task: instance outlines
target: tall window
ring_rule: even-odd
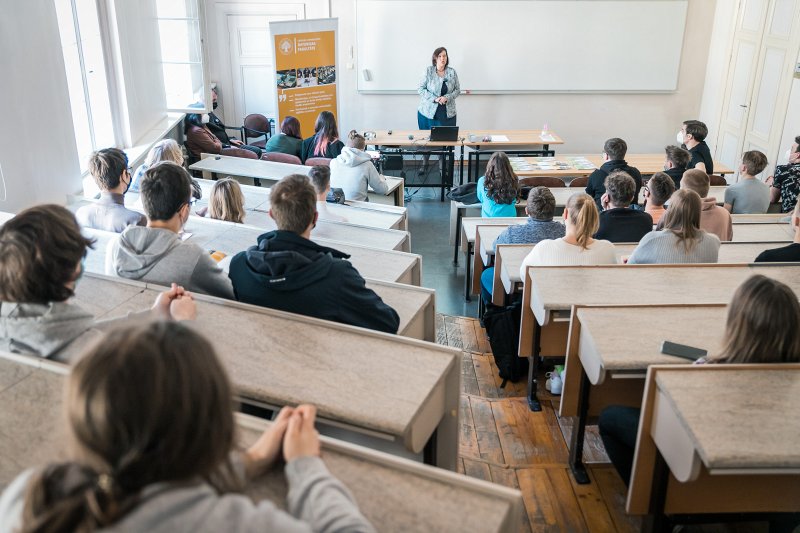
[[[86,172],[90,154],[93,150],[116,145],[114,130],[98,15],[95,0],[55,0],[56,8],[69,92],[77,149],[82,172]]]
[[[157,11],[159,27],[163,73],[167,105],[169,110],[192,112],[205,106],[207,92],[204,80],[203,56],[200,13],[197,0],[157,0]]]

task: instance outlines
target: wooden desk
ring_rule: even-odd
[[[779,223],[790,224],[790,213],[768,213],[764,214],[731,214],[733,224],[735,225],[743,223]]]
[[[733,226],[733,242],[781,242],[792,241],[794,237],[794,232],[791,225],[783,223],[738,223]]]
[[[590,483],[582,461],[585,428],[588,418],[596,416],[608,405],[627,405],[640,408],[646,370],[652,364],[688,364],[686,359],[662,354],[660,350],[661,342],[666,340],[705,349],[711,354],[719,353],[723,343],[727,313],[727,305],[685,305],[668,306],[573,306],[567,348],[565,381],[560,403],[560,416],[577,417],[570,445],[570,466],[577,483]]]
[[[556,157],[547,159],[569,164],[571,168],[563,170],[541,170],[537,169],[525,170],[514,170],[519,177],[543,176],[566,177],[574,177],[589,176],[595,169],[600,167],[603,163],[602,155],[596,154],[581,155],[577,154],[561,154]],[[663,171],[665,154],[629,154],[624,158],[629,165],[638,169],[642,175],[647,176]],[[719,175],[733,174],[734,170],[727,167],[718,161],[714,161],[714,174]],[[572,162],[576,158],[585,158],[596,167],[592,169],[581,169],[575,168]],[[523,157],[524,161],[529,164],[543,163],[543,158],[531,157]]]
[[[192,170],[202,171],[209,178],[215,174],[227,176],[235,176],[263,180],[274,183],[286,176],[292,174],[302,174],[307,175],[312,167],[306,166],[224,156],[209,156],[188,167]],[[368,195],[371,201],[382,203],[388,203],[402,207],[404,203],[403,188],[403,179],[385,176],[385,178],[389,184],[389,189],[385,195],[380,195],[370,191]]]
[[[519,356],[531,357],[532,371],[529,375],[529,405],[537,411],[535,372],[540,357],[565,357],[571,305],[596,305],[629,304],[631,287],[648,287],[647,291],[637,291],[637,303],[644,305],[687,304],[727,304],[737,287],[750,276],[759,273],[785,283],[800,295],[800,266],[786,265],[718,265],[613,265],[582,267],[528,267],[523,292]]]
[[[468,154],[468,182],[477,181],[479,174],[481,155],[490,154],[497,151],[502,151],[511,156],[552,156],[556,153],[550,149],[550,145],[559,145],[564,143],[563,139],[551,131],[544,133],[540,130],[496,130],[472,129],[470,130],[462,130],[458,133],[463,137],[463,146],[473,148]],[[483,140],[487,136],[492,139],[487,142]]]
[[[800,426],[800,416],[797,409],[797,392],[800,388],[800,364],[748,365],[650,366],[647,375],[636,452],[626,508],[629,514],[650,514],[646,530],[661,531],[668,524],[665,515],[677,516],[727,513],[797,513],[800,499],[800,454],[796,445]],[[760,383],[770,383],[771,387],[761,387]]]
[[[321,440],[324,459],[328,468],[353,494],[361,511],[378,531],[415,531],[428,530],[458,532],[496,531],[509,533],[518,531],[524,509],[521,495],[518,491],[399,458],[323,436]],[[0,489],[4,488],[23,470],[67,458],[63,444],[66,438],[62,412],[64,379],[68,369],[63,365],[12,354],[0,353],[0,398],[0,423],[15,431],[0,434]],[[285,510],[288,488],[281,468],[249,483],[245,491],[256,501],[267,499]],[[237,432],[240,446],[244,448],[252,444],[271,423],[244,414],[236,414]]]
[[[428,462],[454,470],[457,451],[460,351],[430,343],[261,307],[195,294],[198,305],[198,319],[186,324],[207,336],[226,366],[239,395],[248,403],[271,407],[311,402],[318,406],[321,417],[331,425],[342,427],[363,437],[415,454],[423,454]],[[76,289],[76,302],[99,318],[113,318],[150,307],[162,286],[130,281],[120,284],[115,279],[87,274]],[[368,282],[367,286],[374,290],[401,315],[401,334],[413,329],[422,330],[426,313],[432,318],[433,305],[420,306],[419,297],[425,297],[432,304],[433,292],[380,282]]]
[[[471,268],[473,260],[472,256],[474,252],[474,244],[476,239],[477,227],[480,225],[499,225],[504,228],[513,223],[524,223],[526,219],[517,220],[517,218],[499,217],[491,218],[471,217],[457,220],[459,225],[461,234],[460,243],[465,256],[465,300],[470,301]],[[458,238],[455,245],[454,260],[454,264],[457,264]]]

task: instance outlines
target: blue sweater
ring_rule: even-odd
[[[529,217],[525,224],[514,225],[510,226],[498,236],[495,244],[535,244],[544,239],[557,239],[565,236],[565,225],[559,222],[551,220],[543,221],[534,219]]]

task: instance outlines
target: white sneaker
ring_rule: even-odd
[[[545,383],[545,387],[547,391],[551,391],[552,381],[551,382],[553,373],[549,372],[544,375],[548,378],[547,379]]]
[[[555,395],[560,395],[563,387],[563,383],[560,377],[555,373],[550,379],[550,392]]]

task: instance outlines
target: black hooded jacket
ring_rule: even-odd
[[[390,333],[396,333],[399,326],[399,317],[395,310],[385,304],[377,294],[365,286],[365,281],[347,259],[348,255],[333,249],[321,246],[292,232],[278,230],[259,235],[257,245],[237,254],[231,261],[229,275],[233,285],[236,299],[243,302]]]
[[[594,198],[598,208],[602,210],[601,201],[602,196],[606,191],[604,183],[607,176],[615,171],[623,171],[629,174],[634,180],[636,184],[636,190],[632,204],[638,204],[639,193],[642,186],[642,179],[640,171],[634,167],[629,166],[625,160],[611,160],[606,162],[598,169],[594,170],[589,177],[585,192]]]

